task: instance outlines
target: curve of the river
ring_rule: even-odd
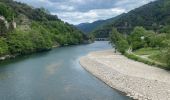
[[[129,98],[125,96],[121,93],[111,88],[93,76],[87,72],[80,66],[79,61],[79,57],[83,56],[92,51],[95,51],[112,48],[107,42],[94,42],[96,43],[85,45],[74,46],[66,47],[56,48],[48,52],[40,53],[22,57],[19,57],[15,59],[1,63],[0,66],[0,100],[128,100]]]

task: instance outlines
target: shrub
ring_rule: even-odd
[[[7,46],[6,42],[4,38],[0,38],[0,56],[4,55],[8,53],[8,44]]]
[[[170,69],[170,49],[169,47],[166,53],[166,62],[169,69]]]
[[[119,51],[124,54],[129,47],[129,45],[127,41],[122,39],[118,41],[117,45],[118,47],[118,51]]]

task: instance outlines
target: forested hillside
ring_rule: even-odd
[[[90,23],[82,23],[78,25],[75,26],[82,31],[87,34],[91,32],[95,29],[102,25],[111,21],[113,19],[110,19],[106,20],[100,20]]]
[[[168,0],[158,0],[156,1],[148,4],[134,10],[126,14],[121,15],[118,19],[118,20],[113,21],[113,23],[104,26],[100,29],[95,31],[97,32],[98,31],[98,33],[105,31],[104,35],[105,34],[109,35],[111,43],[113,44],[118,51],[130,58],[139,61],[152,65],[158,66],[162,68],[170,69],[170,1]],[[101,34],[97,34],[97,36],[101,36]],[[111,33],[110,35],[107,33]]]
[[[57,16],[53,15],[51,15],[48,11],[43,8],[34,8],[22,3],[16,2],[12,0],[0,0],[0,56],[7,55],[15,54],[19,55],[24,54],[51,49],[53,46],[64,45],[71,45],[83,43],[83,41],[88,38],[80,31],[73,26],[60,20]]]
[[[170,0],[157,0],[154,2],[152,2],[143,6],[133,10],[128,13],[123,14],[116,17],[111,21],[111,23],[106,24],[98,28],[92,32],[95,36],[100,37],[104,37],[102,36],[108,37],[113,27],[117,28],[118,31],[122,33],[128,34],[129,33],[137,26],[141,26],[147,29],[148,30],[153,30],[158,32],[159,30],[168,25],[170,25]]]

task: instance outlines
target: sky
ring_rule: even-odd
[[[131,10],[155,0],[14,0],[21,2],[26,3],[36,8],[42,7],[46,9],[51,12],[51,14],[57,15],[58,17],[64,21],[75,25],[77,24],[89,22],[89,23],[93,22],[97,20],[102,20],[114,17],[123,13],[126,13]]]

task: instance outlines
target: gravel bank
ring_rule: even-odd
[[[95,76],[103,81],[108,85],[113,88],[121,91],[127,94],[127,96],[134,98],[132,99],[145,100],[170,100],[170,72],[169,72],[165,70],[154,67],[138,62],[129,59],[120,54],[116,54],[111,50],[107,50],[105,51],[93,52],[84,57],[80,58],[80,63],[84,68]]]

